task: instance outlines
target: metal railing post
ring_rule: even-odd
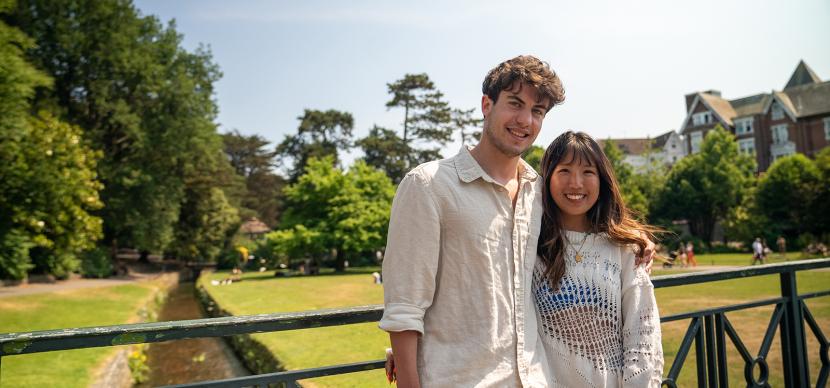
[[[785,312],[781,328],[782,356],[784,367],[785,387],[807,387],[809,383],[809,371],[807,367],[806,344],[803,315],[800,300],[798,296],[796,277],[796,272],[792,270],[780,273],[781,294],[788,299],[784,306]]]

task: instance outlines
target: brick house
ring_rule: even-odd
[[[765,171],[776,158],[798,152],[811,157],[820,150],[830,144],[830,81],[822,81],[802,59],[783,89],[731,100],[724,99],[719,91],[714,89],[685,95],[687,114],[679,130],[685,137],[685,147],[688,154],[696,153],[705,134],[719,124],[735,135],[741,151],[755,154],[759,171]]]
[[[630,165],[636,170],[640,172],[646,171],[649,163],[656,161],[661,164],[671,166],[686,155],[685,147],[681,136],[676,132],[672,130],[653,138],[628,138],[612,139],[616,144],[624,156],[624,162]],[[604,147],[604,139],[597,142]]]

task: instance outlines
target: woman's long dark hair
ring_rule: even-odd
[[[592,233],[605,233],[617,245],[634,245],[636,254],[641,256],[649,240],[654,240],[654,233],[661,231],[654,227],[638,222],[625,205],[611,164],[602,149],[594,139],[582,132],[567,131],[555,139],[548,147],[541,161],[541,173],[543,177],[543,204],[544,210],[537,249],[537,254],[545,265],[545,276],[555,288],[565,273],[565,262],[564,257],[567,237],[565,236],[559,209],[550,194],[550,181],[555,168],[560,162],[570,163],[574,161],[596,167],[600,182],[597,202],[588,210],[587,215]],[[561,160],[570,155],[570,160],[566,161]]]

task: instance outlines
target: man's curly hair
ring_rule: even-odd
[[[501,91],[519,89],[525,84],[533,87],[538,91],[537,101],[548,100],[549,104],[548,111],[555,105],[561,104],[564,100],[564,90],[560,79],[550,68],[548,64],[533,56],[527,55],[521,55],[503,62],[489,71],[483,83],[482,90],[495,104]]]

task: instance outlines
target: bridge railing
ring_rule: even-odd
[[[815,387],[825,387],[830,373],[827,338],[805,303],[806,299],[830,296],[830,289],[799,295],[797,291],[796,272],[830,267],[830,258],[653,277],[654,288],[662,288],[776,274],[780,275],[780,297],[660,317],[662,323],[685,320],[690,322],[675,358],[663,382],[663,386],[676,387],[679,374],[694,344],[698,387],[724,387],[728,385],[727,362],[727,336],[738,352],[744,365],[746,386],[768,387],[769,368],[767,357],[777,331],[781,347],[785,387],[809,387],[810,381],[806,338],[810,333],[818,340],[821,365]],[[382,315],[382,305],[338,309],[228,317],[83,328],[77,328],[20,333],[0,334],[0,369],[4,357],[51,351],[160,342],[174,340],[293,330],[379,321]],[[180,385],[176,387],[230,387],[263,386],[278,383],[294,385],[297,380],[384,368],[384,360],[372,360],[354,363],[272,373]],[[751,355],[726,315],[730,312],[762,306],[775,306],[757,355]]]

